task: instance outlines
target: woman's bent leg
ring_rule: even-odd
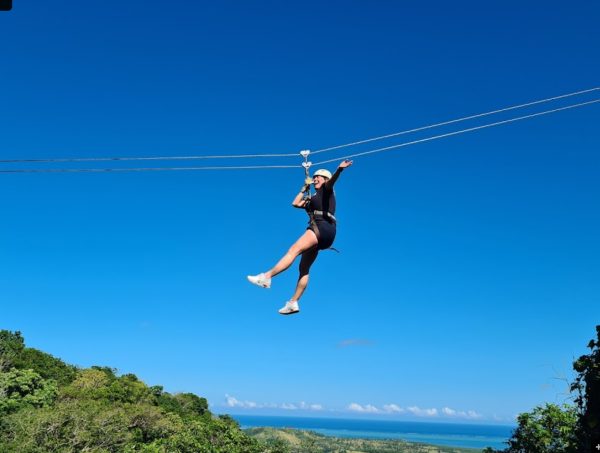
[[[304,234],[292,245],[288,251],[271,270],[265,273],[265,278],[271,278],[284,271],[289,268],[298,255],[316,246],[318,242],[316,235],[312,230],[306,230]]]
[[[299,271],[299,276],[295,292],[291,299],[293,301],[298,301],[302,296],[308,284],[309,278],[309,272],[310,268],[316,259],[319,251],[317,247],[312,248],[302,253],[302,257],[300,262]]]

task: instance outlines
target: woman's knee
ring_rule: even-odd
[[[304,277],[309,275],[310,267],[310,265],[303,264],[301,263],[299,267],[299,274],[300,278]]]
[[[309,273],[307,269],[306,272],[302,272],[302,270],[301,269],[298,280],[301,284],[307,285],[309,278]]]
[[[311,267],[316,259],[318,252],[310,250],[303,254],[302,259],[300,262],[299,267],[300,276],[308,275]]]

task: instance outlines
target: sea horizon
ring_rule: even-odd
[[[313,431],[317,433],[332,437],[399,440],[443,446],[482,449],[486,447],[491,447],[495,449],[503,449],[507,447],[506,443],[510,437],[515,426],[510,425],[432,421],[413,421],[377,419],[326,417],[264,415],[228,414],[240,423],[242,429],[259,427],[290,428]]]

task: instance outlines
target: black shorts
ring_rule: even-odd
[[[336,225],[323,220],[324,221],[318,221],[313,225],[309,226],[307,229],[314,231],[317,237],[318,241],[318,249],[321,250],[327,249],[331,247],[335,239],[336,233]]]

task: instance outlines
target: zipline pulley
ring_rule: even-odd
[[[311,198],[310,187],[311,182],[312,184],[312,179],[310,178],[310,174],[309,170],[312,164],[308,159],[310,154],[310,150],[300,150],[300,155],[304,158],[304,162],[302,164],[305,170],[305,185],[309,188],[304,191],[304,200]]]

